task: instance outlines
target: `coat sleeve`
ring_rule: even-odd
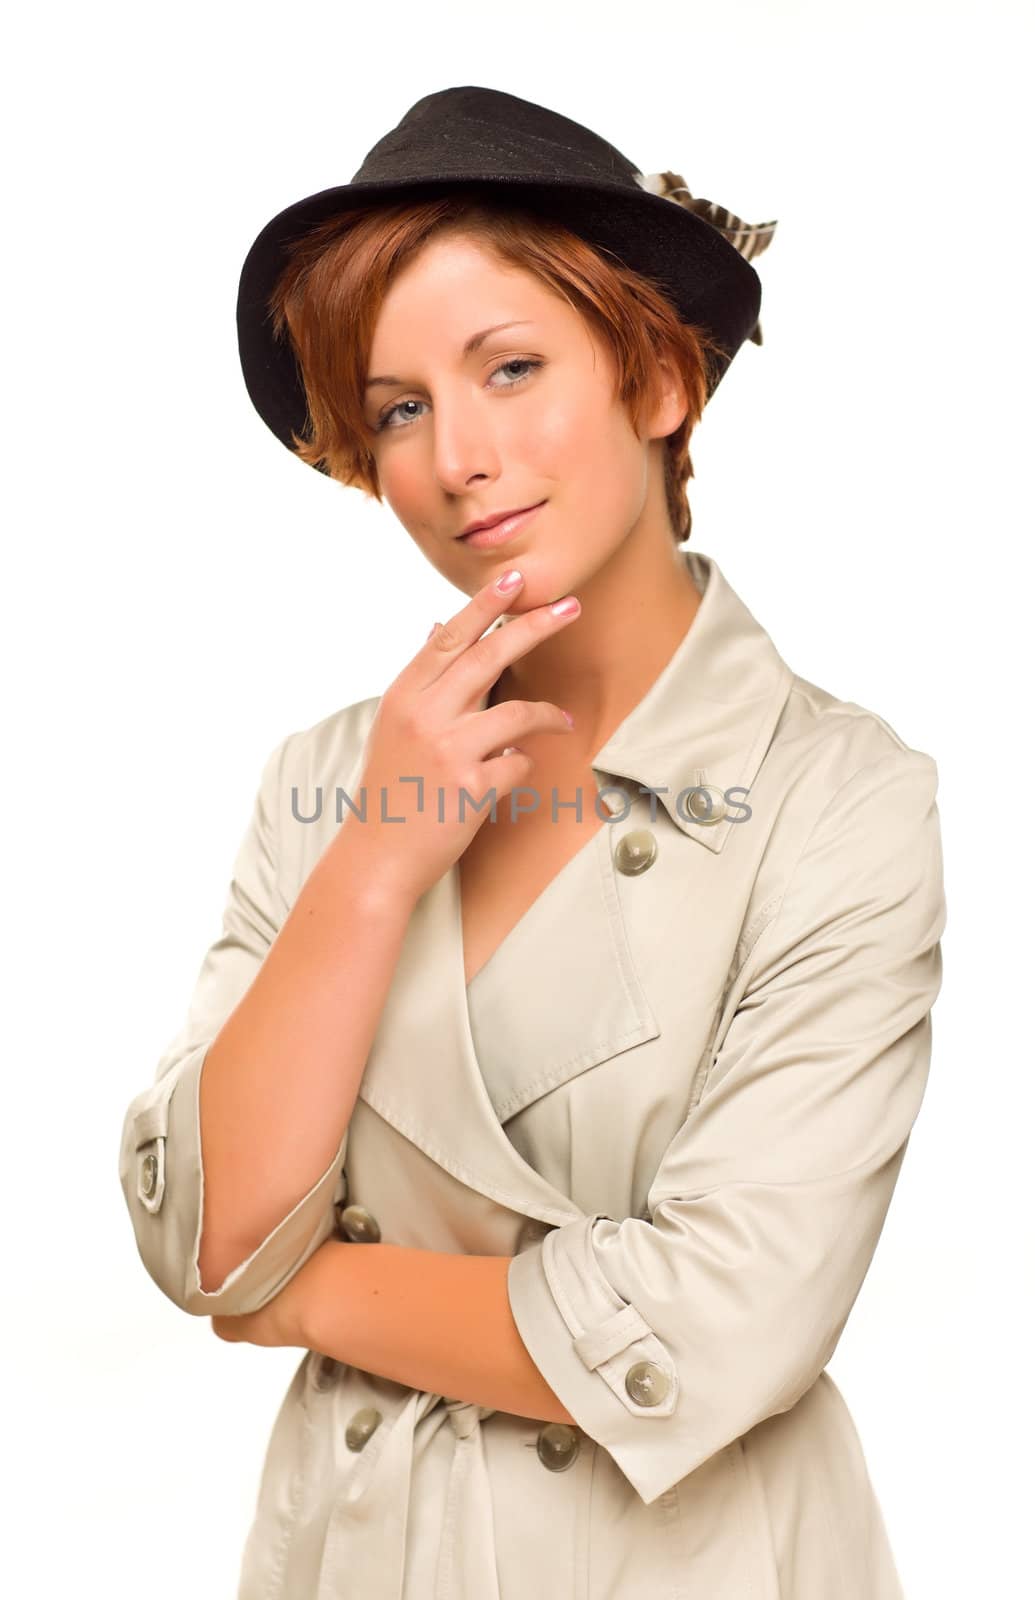
[[[310,1190],[217,1289],[202,1291],[198,1263],[204,1192],[199,1109],[200,1078],[206,1054],[228,1016],[248,990],[288,911],[277,886],[278,826],[282,766],[289,735],[266,761],[250,821],[233,865],[221,937],[206,951],[183,1025],[159,1061],[153,1083],[133,1099],[124,1118],[119,1159],[120,1180],[143,1264],[156,1284],[178,1307],[197,1316],[253,1312],[274,1297],[334,1229],[333,1203],[345,1153],[347,1132],[333,1161]]]
[[[825,805],[790,874],[778,909],[747,957],[743,989],[697,1104],[669,1145],[648,1195],[652,1221],[596,1214],[561,1226],[510,1262],[508,1285],[512,1312],[528,1352],[577,1424],[608,1451],[646,1504],[769,1415],[788,1410],[814,1383],[831,1357],[872,1259],[928,1077],[932,1037],[930,1011],[941,984],[941,945],[945,918],[936,762],[922,753],[903,748],[856,772]]]

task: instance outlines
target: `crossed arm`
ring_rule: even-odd
[[[541,1421],[573,1423],[573,1419],[542,1376],[525,1347],[511,1313],[507,1288],[508,1256],[476,1256],[437,1252],[382,1243],[359,1244],[330,1240],[319,1248],[274,1299],[256,1313],[212,1317],[213,1331],[223,1339],[273,1345],[299,1345],[405,1385]]]

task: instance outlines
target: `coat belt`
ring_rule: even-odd
[[[413,1390],[391,1422],[387,1417],[363,1448],[332,1511],[320,1571],[316,1600],[343,1600],[343,1595],[361,1594],[368,1600],[403,1600],[407,1530],[416,1426],[437,1405],[444,1406],[453,1429],[454,1443],[432,1600],[499,1600],[491,1493],[480,1423],[493,1413],[493,1408],[452,1400],[421,1390]]]

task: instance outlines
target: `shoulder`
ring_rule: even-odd
[[[333,796],[339,787],[346,788],[359,770],[367,736],[373,723],[381,697],[374,696],[350,704],[306,727],[294,730],[283,736],[268,755],[263,766],[259,788],[259,807],[274,827],[283,828],[288,817],[296,817],[300,806],[305,810],[310,797],[326,794]]]
[[[353,794],[364,762],[366,741],[382,696],[374,696],[342,707],[311,725],[294,730],[283,737],[268,756],[261,779],[258,807],[271,854],[276,858],[279,884],[289,906],[339,827],[344,814],[342,797]]]
[[[922,977],[925,995],[936,993],[941,969],[934,951],[946,922],[937,762],[931,754],[910,744],[898,729],[876,711],[794,675],[751,799],[758,840],[748,865],[757,865],[748,938],[742,935],[743,983],[749,988],[778,975],[809,977],[806,955],[811,952],[822,970],[849,979],[853,957],[877,973],[878,960],[897,963]]]
[[[885,716],[857,701],[845,699],[799,675],[793,674],[768,755],[784,787],[802,787],[810,796],[810,809],[821,809],[847,786],[866,777],[894,780],[906,772],[933,789],[937,787],[937,763],[931,754],[911,744]]]
[[[864,880],[889,880],[892,897],[901,894],[903,877],[914,871],[922,877],[924,895],[938,890],[941,846],[937,804],[938,770],[934,756],[908,742],[902,730],[875,709],[838,695],[792,672],[764,757],[747,796],[749,826],[737,831],[737,848],[732,851],[731,871],[739,859],[743,871],[753,873],[754,933],[772,920],[793,881],[828,912],[835,893],[855,894]]]
[[[345,785],[359,759],[381,700],[379,694],[347,705],[311,725],[289,733],[278,747],[281,790],[292,785]]]

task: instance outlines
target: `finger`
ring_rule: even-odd
[[[520,742],[525,736],[551,732],[570,733],[574,726],[564,709],[551,702],[514,700],[504,702],[462,719],[456,747],[459,754],[469,760],[488,761],[493,754],[505,756],[512,750],[525,754]]]
[[[444,623],[434,623],[421,650],[410,665],[415,669],[414,680],[417,687],[426,687],[444,673],[459,653],[478,640],[493,623],[503,615],[523,586],[523,579],[502,591],[498,586],[500,579],[492,580],[475,593],[465,605]]]
[[[512,617],[506,627],[494,630],[456,657],[450,670],[431,686],[435,711],[440,715],[457,716],[474,709],[477,703],[500,678],[508,666],[532,650],[545,639],[575,621],[582,612],[577,597],[568,595],[560,600]],[[487,707],[479,714],[484,715],[495,708]]]
[[[449,654],[450,666],[424,687],[424,693],[431,696],[430,704],[434,715],[440,720],[456,719],[473,712],[477,703],[500,677],[507,666],[527,653],[545,638],[567,626],[582,613],[576,596],[567,596],[561,600],[512,617],[506,627],[498,629]],[[485,707],[478,715],[484,716],[496,708]]]
[[[486,792],[493,789],[505,796],[527,779],[534,766],[533,759],[517,746],[509,746],[499,755],[485,760],[483,771]]]

